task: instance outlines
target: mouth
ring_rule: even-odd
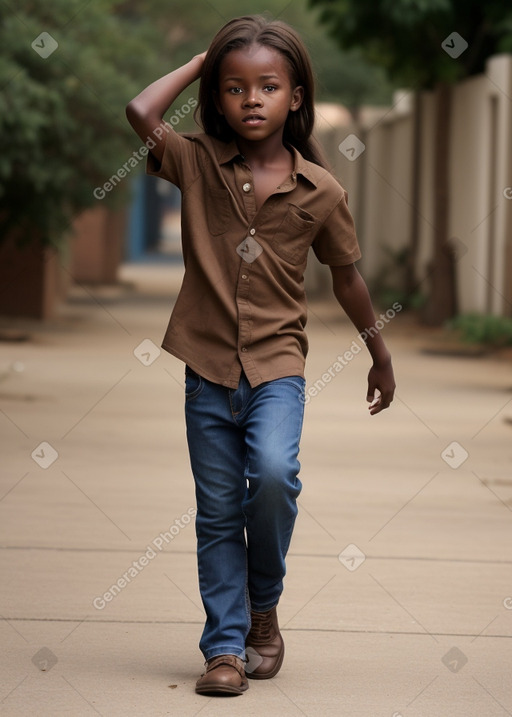
[[[265,119],[262,115],[261,115],[253,113],[243,118],[243,123],[251,126],[255,126],[259,125],[266,120]]]

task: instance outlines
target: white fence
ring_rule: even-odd
[[[501,55],[490,58],[484,74],[471,77],[454,87],[449,143],[450,159],[449,192],[450,196],[449,233],[457,248],[457,294],[460,313],[475,312],[512,316],[512,55]],[[426,277],[432,256],[434,235],[433,200],[433,173],[435,110],[433,93],[423,91],[416,106],[412,93],[397,93],[392,108],[363,108],[357,122],[336,125],[322,120],[320,106],[317,135],[326,149],[336,175],[349,193],[349,205],[355,218],[363,254],[361,270],[369,281],[381,270],[385,257],[383,246],[397,252],[410,245],[414,231],[417,248],[416,273],[420,282]],[[338,146],[352,133],[366,146],[358,157],[355,139],[347,144],[354,152],[341,153]],[[415,123],[419,130],[419,156],[414,150]],[[308,277],[311,284],[314,278],[313,269]]]

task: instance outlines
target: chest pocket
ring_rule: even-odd
[[[217,188],[213,189],[207,189],[206,206],[206,214],[208,226],[210,233],[215,236],[225,233],[229,228],[232,212],[230,195],[228,189]]]
[[[314,238],[319,222],[315,217],[308,212],[293,204],[289,204],[288,209],[284,218],[270,242],[273,250],[282,258],[292,264],[297,265],[301,264],[306,261],[309,249]]]

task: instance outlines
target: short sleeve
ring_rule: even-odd
[[[340,200],[323,223],[314,240],[312,246],[317,257],[320,262],[331,266],[339,266],[351,264],[361,258],[361,254],[355,230],[354,221],[347,204],[347,193],[344,189]]]
[[[181,134],[176,132],[166,124],[167,132],[163,156],[161,164],[151,152],[150,144],[146,143],[150,151],[147,156],[146,169],[147,174],[159,177],[167,180],[183,190],[191,183],[200,172],[197,153],[197,144],[194,140],[194,134]]]

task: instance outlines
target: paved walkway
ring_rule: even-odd
[[[184,438],[182,364],[158,349],[179,277],[173,266],[123,269],[132,289],[74,290],[59,319],[45,326],[25,325],[31,341],[0,344],[1,456],[0,515],[2,578],[0,598],[1,672],[1,715],[137,717],[243,715],[382,717],[501,717],[512,713],[512,570],[511,379],[509,363],[502,358],[465,359],[426,355],[420,350],[427,337],[406,316],[396,315],[384,329],[394,357],[398,388],[392,409],[371,419],[364,402],[368,359],[355,342],[355,332],[332,303],[312,303],[308,330],[311,346],[307,373],[311,399],[307,407],[301,453],[303,489],[280,612],[287,653],[282,671],[272,681],[252,682],[246,695],[230,699],[195,696],[193,685],[203,665],[197,646],[203,619],[196,579],[192,484]],[[341,371],[331,368],[339,355],[346,358]]]

